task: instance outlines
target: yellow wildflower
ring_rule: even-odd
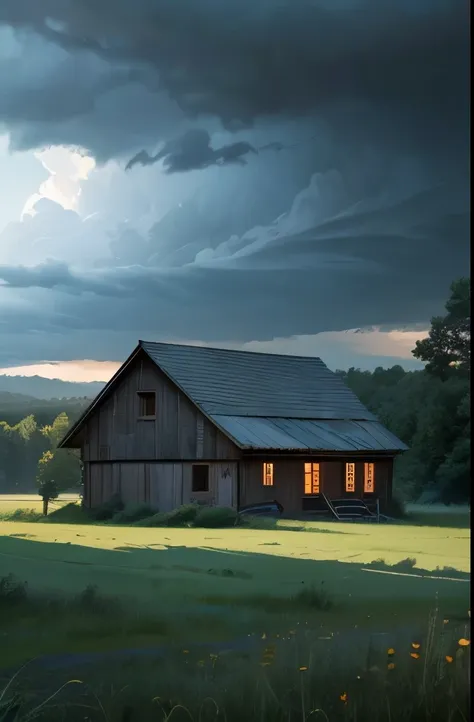
[[[345,704],[347,704],[348,698],[348,697],[347,693],[344,693],[340,695],[340,700]]]
[[[452,656],[448,655],[446,655],[445,659],[447,663],[452,663],[454,661]]]
[[[300,668],[299,666],[299,671],[302,671],[303,672],[308,670],[308,667],[306,666],[301,666]]]
[[[464,647],[468,647],[470,644],[470,640],[469,640],[465,638],[461,638],[458,642],[459,646]]]
[[[416,660],[420,658],[420,654],[419,654],[415,652],[411,653],[410,655],[413,659],[417,659]]]
[[[412,645],[411,645],[413,649],[420,649],[421,646],[420,643],[414,643],[416,642],[412,643]]]
[[[391,662],[392,663],[389,663],[387,667],[389,671],[390,670],[394,670],[396,666],[395,663]]]
[[[396,655],[395,654],[395,649],[391,648],[390,647],[387,651],[387,655],[390,656]]]

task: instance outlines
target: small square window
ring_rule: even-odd
[[[155,392],[138,392],[139,404],[139,418],[154,418],[156,415],[156,396]]]
[[[209,491],[209,465],[203,464],[197,464],[192,466],[192,492],[196,493]]]
[[[273,463],[263,463],[263,477],[262,481],[264,486],[273,486],[274,484],[273,473],[274,467]]]

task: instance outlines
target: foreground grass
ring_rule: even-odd
[[[395,638],[365,635],[356,639],[341,634],[323,635],[316,631],[299,627],[277,635],[259,633],[248,648],[240,650],[208,647],[177,646],[142,660],[132,656],[119,660],[112,658],[94,663],[61,664],[54,669],[46,669],[32,662],[14,677],[11,673],[0,679],[0,688],[13,711],[17,705],[15,722],[37,719],[52,722],[63,720],[96,722],[180,722],[185,720],[199,722],[290,722],[300,720],[404,722],[466,722],[469,713],[470,651],[467,626],[447,623],[434,608],[421,635]]]
[[[0,590],[0,696],[18,706],[16,722],[44,721],[173,722],[192,720],[203,722],[292,722],[301,720],[399,722],[463,722],[468,719],[469,647],[459,645],[459,639],[469,639],[469,530],[447,526],[316,524],[303,526],[310,534],[291,531],[292,522],[284,522],[285,528],[183,529],[0,521],[0,578],[14,572],[26,594],[8,602]],[[13,679],[12,669],[36,657]]]
[[[117,629],[94,619],[75,633],[75,618],[66,615],[60,625],[54,615],[43,615],[39,624],[34,614],[28,623],[24,617],[0,617],[0,633],[4,634],[1,655],[4,666],[48,652],[103,650],[121,647],[143,647],[174,641],[182,644],[240,639],[264,631],[275,634],[303,622],[325,634],[357,628],[387,633],[394,629],[420,629],[436,599],[446,617],[465,615],[469,606],[469,532],[400,526],[331,525],[341,527],[338,534],[304,534],[288,531],[244,529],[151,529],[94,525],[86,526],[3,522],[0,527],[0,577],[12,572],[40,594],[79,594],[89,585],[98,587],[104,595],[116,597],[139,616],[133,624],[129,621]],[[334,603],[330,609],[293,603],[302,590],[315,588],[326,593]],[[154,619],[154,634],[144,633],[141,618]]]

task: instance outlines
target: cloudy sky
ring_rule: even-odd
[[[333,368],[401,364],[413,368],[410,350],[427,329],[430,317],[441,311],[452,279],[468,273],[469,251],[469,0],[133,0],[0,0],[0,369],[82,379],[107,378],[116,363],[128,355],[139,338],[319,355]]]

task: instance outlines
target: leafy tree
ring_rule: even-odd
[[[470,279],[462,277],[451,284],[451,295],[445,306],[447,312],[446,316],[439,316],[431,318],[431,327],[428,338],[416,342],[416,346],[412,353],[418,359],[426,363],[426,370],[444,380],[448,378],[454,370],[470,373]]]
[[[47,516],[49,501],[57,498],[60,492],[64,491],[79,485],[81,478],[81,463],[79,458],[76,454],[65,449],[57,449],[54,451],[48,450],[44,452],[38,463],[38,471],[37,476],[38,492],[43,500],[43,514]]]
[[[70,424],[67,414],[63,412],[56,417],[51,425],[45,425],[41,430],[43,434],[48,440],[52,449],[56,448],[65,435],[69,428]]]

